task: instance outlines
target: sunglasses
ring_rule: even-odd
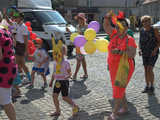
[[[146,23],[149,22],[149,19],[145,20],[143,20],[142,23]]]

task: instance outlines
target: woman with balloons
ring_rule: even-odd
[[[76,46],[76,55],[77,63],[75,72],[73,76],[73,80],[76,80],[78,71],[79,71],[81,64],[82,62],[83,71],[84,69],[84,75],[80,78],[84,78],[84,79],[88,78],[87,67],[85,57],[81,52],[80,49],[81,48]],[[78,28],[78,33],[82,35],[87,28],[88,28],[88,24],[86,22],[85,14],[84,13],[80,13],[74,18],[78,21],[77,30]],[[83,43],[82,40],[81,43]]]
[[[112,12],[110,12],[106,14],[105,17],[103,25],[104,29],[107,34],[109,34],[110,40],[110,42],[108,48],[108,61],[109,69],[111,80],[112,85],[114,102],[114,106],[112,114],[109,116],[108,120],[115,120],[119,117],[118,116],[128,112],[128,108],[127,103],[125,92],[127,85],[129,82],[134,71],[134,59],[129,57],[129,53],[127,52],[128,48],[132,48],[136,50],[136,46],[137,48],[135,41],[132,37],[127,35],[128,25],[128,24],[124,16],[123,12],[119,12],[119,15],[117,16]],[[121,75],[122,79],[126,71],[126,75],[127,73],[125,80],[126,82],[125,87],[122,87],[117,84],[116,83],[118,70],[119,70],[120,63],[121,57],[122,59],[123,54],[127,54],[127,56],[128,56],[126,60],[128,64],[127,72],[126,70],[123,75],[122,77]],[[111,25],[112,22],[115,25]],[[113,27],[114,26],[116,27]]]

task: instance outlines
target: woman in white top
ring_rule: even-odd
[[[16,44],[15,51],[16,57],[16,61],[18,65],[19,70],[23,69],[27,76],[29,80],[30,81],[31,81],[31,77],[27,66],[25,64],[25,56],[27,55],[28,43],[28,32],[27,28],[23,22],[24,14],[22,13],[15,13],[17,14],[13,15],[15,18],[16,24],[17,22],[16,31],[16,36],[15,34]]]

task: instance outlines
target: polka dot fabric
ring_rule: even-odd
[[[2,60],[0,60],[0,87],[5,88],[10,88],[12,85],[13,81],[16,76],[17,70],[17,65],[15,64],[15,60],[13,48],[13,41],[12,41],[10,33],[8,31],[1,29],[0,30],[0,47],[2,48],[2,52],[3,56]]]

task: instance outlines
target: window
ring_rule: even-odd
[[[42,24],[50,25],[59,24],[67,24],[67,23],[64,19],[58,12],[54,11],[34,11],[35,16],[39,19],[37,20],[40,20]]]
[[[29,21],[31,22],[31,26],[33,31],[43,31],[42,25],[40,21],[38,20],[37,19],[32,12],[24,12],[24,22]]]

